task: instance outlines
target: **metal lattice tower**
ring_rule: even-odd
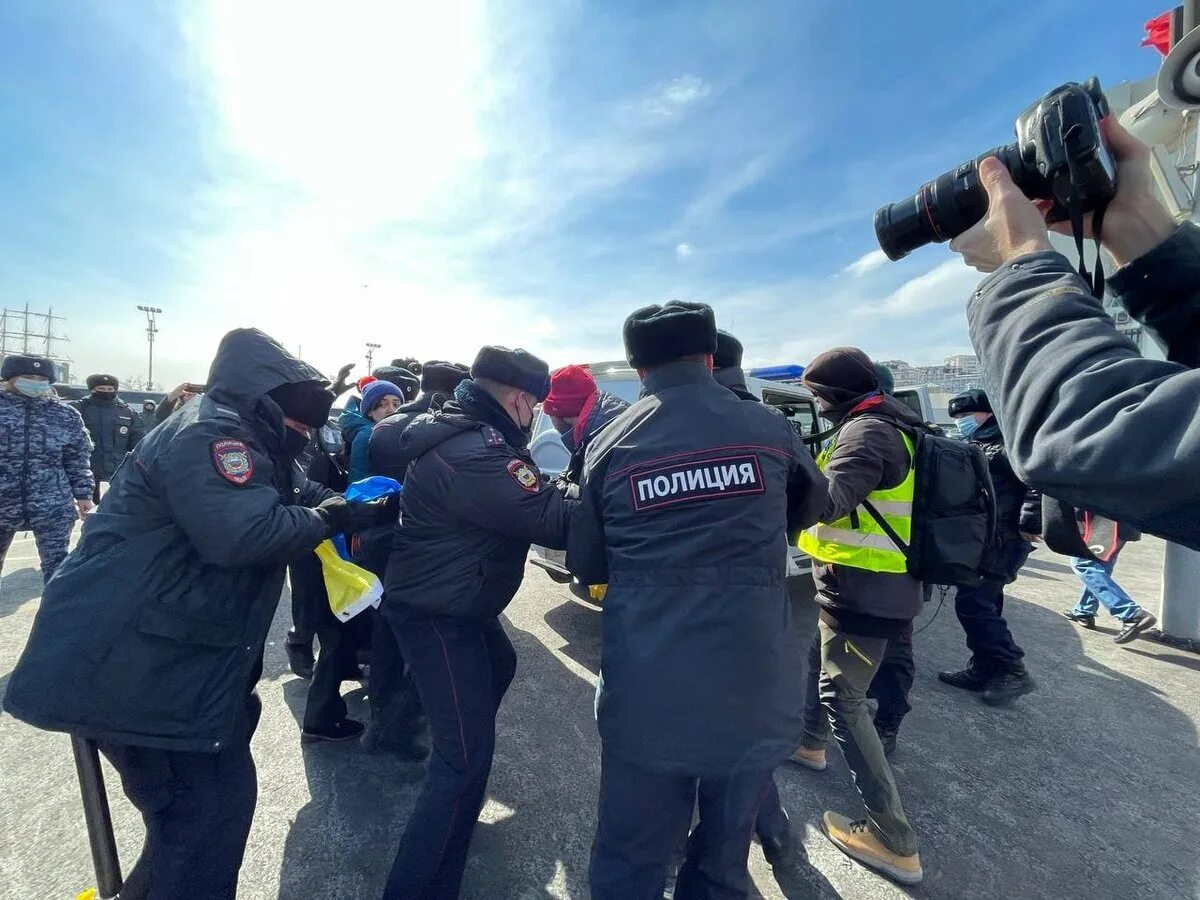
[[[4,308],[0,313],[0,358],[10,355],[38,355],[51,359],[60,370],[60,382],[70,382],[73,359],[58,350],[60,344],[69,342],[69,338],[55,332],[55,323],[65,322],[65,316],[54,315],[52,307],[45,313],[31,312],[28,303],[22,309]]]

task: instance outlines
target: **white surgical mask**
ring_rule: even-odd
[[[960,417],[956,420],[957,426],[960,436],[964,439],[970,438],[980,426],[980,422],[972,416],[968,415]]]

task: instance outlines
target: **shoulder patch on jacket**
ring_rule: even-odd
[[[485,426],[480,430],[483,437],[484,445],[488,447],[495,447],[504,445],[506,441],[503,435],[496,429],[490,426]]]
[[[219,474],[232,483],[244,486],[253,476],[253,463],[250,450],[243,441],[232,439],[220,439],[211,443],[211,455],[214,466]]]
[[[540,478],[536,470],[526,461],[519,459],[512,459],[507,466],[507,471],[522,489],[530,493],[538,493],[540,489]]]

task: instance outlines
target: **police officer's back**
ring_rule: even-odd
[[[4,708],[35,726],[94,739],[120,773],[127,792],[147,823],[144,857],[126,881],[130,897],[153,883],[153,897],[188,897],[201,885],[213,896],[232,896],[255,803],[255,776],[248,745],[260,712],[252,690],[261,672],[264,644],[282,588],[285,561],[354,524],[349,505],[305,480],[293,460],[308,439],[300,423],[322,424],[332,401],[321,375],[255,329],[231,331],[222,341],[210,373],[210,392],[154,431],[116,473],[106,500],[86,522],[80,544],[46,588],[28,643],[10,679]]]
[[[649,896],[660,886],[669,857],[686,832],[698,782],[704,840],[693,841],[676,896],[691,879],[713,877],[734,894],[744,892],[746,852],[755,812],[772,770],[800,734],[802,697],[801,658],[786,593],[787,531],[814,522],[824,501],[825,482],[786,419],[760,405],[744,402],[710,375],[716,336],[712,310],[700,304],[674,303],[637,310],[625,323],[625,341],[630,364],[643,371],[644,396],[608,426],[587,452],[579,509],[572,521],[566,564],[585,583],[607,582],[598,720],[604,749],[600,817],[591,877],[593,897]],[[645,827],[660,843],[639,847],[638,830],[648,819],[663,826]],[[638,866],[635,855],[655,855],[662,866]]]

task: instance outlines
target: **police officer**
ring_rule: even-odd
[[[141,813],[147,830],[142,855],[127,879],[122,896],[158,898],[233,898],[256,801],[256,774],[249,743],[262,709],[253,688],[261,673],[264,645],[281,591],[286,561],[336,532],[351,530],[371,514],[306,481],[293,460],[307,442],[309,429],[323,423],[333,399],[322,376],[257,329],[239,329],[224,336],[211,367],[208,394],[189,404],[140,444],[116,474],[103,504],[89,519],[81,541],[44,594],[29,641],[8,683],[6,711],[37,727],[93,739],[118,772],[128,798]]]
[[[787,419],[757,404],[744,402],[711,377],[717,338],[712,309],[702,304],[676,302],[636,310],[623,325],[627,358],[642,376],[644,395],[597,437],[586,455],[580,505],[571,523],[567,565],[584,583],[609,583],[603,620],[603,652],[598,711],[602,758],[598,821],[589,878],[594,900],[661,897],[671,856],[686,835],[698,797],[700,821],[688,840],[686,860],[675,883],[675,898],[745,897],[749,888],[747,854],[756,814],[775,768],[792,748],[801,730],[802,660],[785,587],[788,531],[814,522],[824,501],[825,481]]]
[[[405,671],[405,662],[391,627],[379,612],[372,611],[371,663],[368,690],[371,718],[362,737],[362,748],[369,752],[390,752],[409,758],[423,758],[424,750],[416,738],[422,730],[421,703],[411,679]],[[367,450],[371,474],[389,477],[403,483],[410,455],[400,447],[400,439],[405,430],[418,416],[440,407],[470,373],[468,366],[432,359],[423,364],[407,361],[420,371],[420,396],[402,406],[372,429]],[[369,529],[360,536],[359,549],[355,561],[384,580],[395,527],[394,521]],[[391,364],[399,368],[404,359]],[[410,372],[407,363],[401,370]]]
[[[980,694],[984,703],[998,707],[1034,690],[1036,684],[1026,670],[1023,649],[1016,642],[1003,615],[1005,585],[1013,583],[1041,534],[1041,495],[1018,479],[1007,454],[1004,439],[985,391],[972,389],[951,398],[948,414],[957,421],[960,437],[981,447],[986,455],[997,504],[997,537],[984,559],[981,585],[957,589],[954,607],[972,654],[966,669],[937,673],[943,683]]]
[[[78,515],[85,515],[92,510],[94,482],[88,463],[92,444],[77,412],[57,399],[52,385],[58,377],[53,361],[42,357],[7,356],[0,368],[0,565],[17,531],[32,529],[41,561],[43,577],[47,582],[67,555],[70,534]]]
[[[484,798],[494,750],[496,713],[516,669],[516,655],[498,617],[520,588],[530,543],[564,549],[571,501],[545,481],[526,452],[536,406],[549,392],[549,371],[546,363],[524,351],[482,347],[466,379],[438,413],[419,417],[402,433],[400,447],[408,455],[399,522],[388,567],[383,612],[411,669],[429,722],[433,751],[424,785],[408,820],[385,892],[386,898],[456,898],[470,841]]]
[[[142,419],[118,394],[119,382],[115,376],[107,374],[94,374],[85,379],[90,395],[71,404],[80,414],[94,443],[90,464],[95,483],[92,502],[99,503],[102,482],[108,482],[129,451],[133,449],[146,433]]]

